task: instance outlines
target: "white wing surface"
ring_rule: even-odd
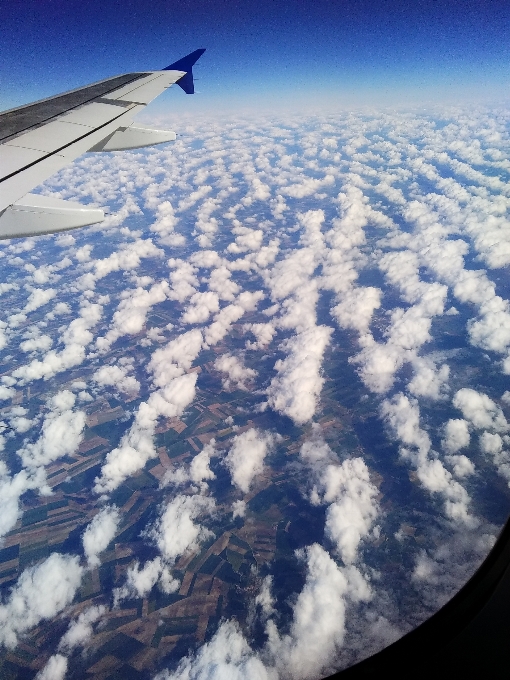
[[[178,83],[183,90],[190,94],[194,93],[192,66],[205,50],[200,49],[162,70],[130,73],[111,78],[25,106],[0,113],[0,239],[29,236],[71,229],[102,221],[104,217],[103,211],[78,204],[27,193],[63,167],[87,151],[111,151],[137,148],[175,140],[175,133],[133,124],[133,117],[156,97],[173,84]]]

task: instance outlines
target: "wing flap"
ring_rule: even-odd
[[[117,104],[111,103],[112,104],[94,102],[80,107],[69,112],[61,116],[59,120],[63,122],[76,124],[94,128],[103,125],[117,117],[122,112]]]
[[[75,141],[92,130],[94,128],[72,123],[57,121],[53,121],[41,127],[21,135],[10,141],[6,142],[4,146],[18,147],[46,152],[53,152]]]
[[[150,127],[134,126],[116,131],[106,142],[104,145],[99,145],[92,150],[97,151],[116,151],[133,149],[146,147],[176,140],[176,136],[175,132],[171,131],[158,130]]]
[[[34,194],[27,194],[0,214],[0,240],[5,239],[38,235],[77,228],[100,222],[104,219],[104,212],[100,209],[87,207],[75,202]]]
[[[15,147],[4,144],[5,145],[0,145],[0,176],[4,175],[7,176],[41,159],[45,154],[44,152],[31,149]]]

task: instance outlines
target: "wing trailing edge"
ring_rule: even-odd
[[[132,125],[126,128],[119,128],[109,137],[90,149],[91,152],[104,151],[115,151],[135,149],[173,141],[176,139],[176,133],[172,131],[160,130],[148,126]]]

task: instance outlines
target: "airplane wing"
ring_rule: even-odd
[[[87,151],[111,151],[138,148],[175,140],[176,133],[133,124],[133,117],[172,84],[176,83],[188,94],[194,94],[194,87],[192,67],[205,50],[199,49],[161,70],[129,73],[117,76],[40,101],[0,113],[0,239],[29,236],[76,228],[102,221],[104,216],[103,210],[88,208],[78,203],[27,193],[62,168]]]

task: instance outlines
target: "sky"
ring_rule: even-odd
[[[0,106],[3,110],[125,72],[163,67],[199,46],[208,49],[197,70],[197,96],[192,100],[175,87],[154,106],[174,106],[188,112],[293,106],[306,107],[373,105],[396,106],[414,101],[505,100],[510,86],[510,3],[500,0],[342,0],[338,2],[323,0],[289,2],[285,0],[184,0],[178,3],[159,0],[149,2],[101,0],[27,0],[22,3],[0,2]]]

